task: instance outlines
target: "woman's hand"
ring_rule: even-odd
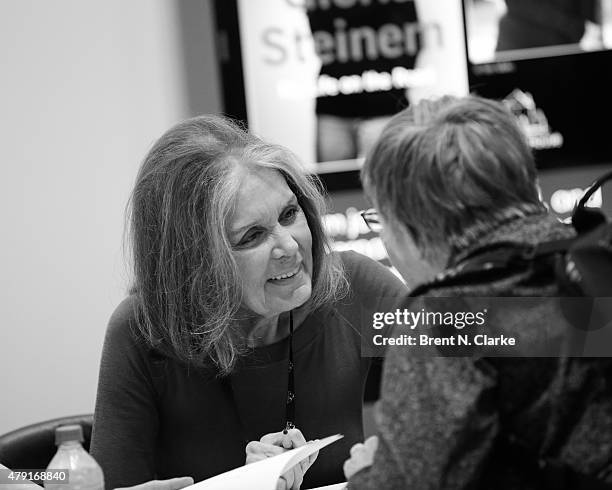
[[[350,451],[351,459],[346,460],[343,467],[345,478],[348,480],[356,473],[361,470],[372,465],[375,453],[378,446],[378,436],[371,436],[363,443],[358,443],[353,446]]]
[[[145,482],[145,483],[129,487],[116,488],[115,490],[179,490],[183,488],[194,484],[194,481],[192,477],[180,477],[164,480],[156,480]]]
[[[287,433],[281,432],[266,434],[258,441],[253,441],[249,442],[246,448],[246,465],[284,452],[288,450],[300,447],[308,443],[299,429],[290,429]],[[302,483],[304,474],[317,458],[318,452],[313,454],[308,458],[297,464],[278,479],[277,490],[299,490]]]

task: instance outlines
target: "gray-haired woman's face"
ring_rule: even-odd
[[[242,279],[243,306],[260,316],[271,317],[301,306],[310,298],[312,290],[311,282],[313,265],[312,252],[312,236],[306,218],[295,196],[279,172],[264,168],[249,171],[244,177],[238,193],[235,211],[230,221],[230,239]]]

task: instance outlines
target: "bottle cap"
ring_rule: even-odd
[[[55,444],[58,445],[68,441],[74,441],[83,442],[84,440],[82,428],[80,425],[66,425],[56,428],[55,433]]]

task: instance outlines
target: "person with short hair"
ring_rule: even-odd
[[[108,488],[129,486],[155,479],[189,476],[196,482],[302,445],[311,440],[340,432],[346,436],[317,458],[302,462],[280,479],[278,489],[336,483],[342,479],[342,461],[350,446],[363,438],[362,401],[370,360],[361,356],[361,326],[373,311],[384,311],[385,299],[401,297],[406,287],[383,266],[354,252],[332,253],[321,222],[324,203],[317,179],[306,174],[294,155],[285,148],[265,142],[222,116],[201,116],[184,121],[167,131],[152,147],[141,166],[131,198],[129,220],[134,281],[130,296],[111,315],[101,361],[91,452],[103,469]]]
[[[612,378],[612,360],[561,356],[543,358],[463,355],[438,346],[425,350],[389,347],[384,365],[381,401],[378,408],[378,436],[353,447],[344,467],[351,489],[486,489],[597,488],[604,482],[612,483],[612,392],[608,381]],[[436,299],[450,304],[449,298],[554,297],[562,294],[551,265],[539,262],[539,267],[501,269],[503,273],[493,274],[501,257],[510,256],[516,247],[572,237],[574,233],[550,213],[539,199],[536,170],[531,150],[513,117],[501,103],[476,97],[446,97],[433,101],[424,101],[401,112],[388,124],[362,168],[363,187],[376,206],[382,229],[381,235],[393,263],[414,290],[403,306],[413,311],[428,312]],[[561,346],[571,327],[562,313],[546,300],[530,309],[509,309],[503,318],[495,317],[485,328],[523,339],[543,337]]]

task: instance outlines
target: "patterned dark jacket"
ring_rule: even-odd
[[[380,444],[372,466],[357,473],[350,481],[350,489],[408,489],[412,490],[461,489],[531,490],[546,488],[538,462],[561,470],[545,474],[559,479],[552,487],[561,489],[566,485],[565,470],[590,476],[612,483],[612,359],[558,356],[549,358],[467,357],[412,356],[408,349],[394,348],[389,350],[384,367],[382,394],[377,411]],[[555,279],[545,282],[524,271],[493,281],[431,289],[427,297],[557,296],[559,292]],[[541,214],[508,222],[478,241],[478,246],[507,241],[532,244],[571,236],[572,232],[551,216]],[[518,312],[497,327],[507,334],[528,336],[545,328],[558,333],[568,327],[561,312],[535,309]],[[418,298],[407,306],[417,311],[426,299]]]

